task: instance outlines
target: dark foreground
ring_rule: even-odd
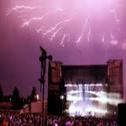
[[[45,126],[118,126],[117,123],[116,119],[107,119],[103,118],[89,117],[69,117],[61,116],[63,117],[59,116],[48,116],[46,120]],[[41,114],[39,113],[29,113],[21,114],[17,112],[0,112],[0,126],[41,126]]]

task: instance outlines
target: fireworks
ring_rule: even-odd
[[[41,33],[42,37],[44,37],[48,38],[49,42],[53,42],[57,41],[57,38],[60,38],[59,44],[63,47],[65,47],[65,43],[68,43],[72,41],[75,45],[83,42],[90,42],[95,41],[107,44],[107,45],[110,44],[111,46],[115,46],[119,44],[122,49],[125,49],[126,42],[124,36],[121,36],[120,24],[121,20],[118,15],[118,2],[121,0],[75,0],[67,2],[67,1],[63,2],[62,0],[59,1],[55,0],[52,2],[49,1],[45,2],[39,1],[38,3],[33,0],[33,2],[29,2],[24,0],[23,2],[19,1],[18,4],[14,2],[12,2],[12,8],[8,9],[6,15],[10,17],[13,12],[17,15],[17,19],[21,21],[20,27],[23,28],[30,27],[37,33]]]

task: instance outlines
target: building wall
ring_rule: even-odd
[[[108,73],[107,72],[108,76],[108,82],[109,90],[107,91],[112,92],[113,92],[121,94],[122,99],[123,97],[123,67],[122,60],[109,60],[107,64],[108,66],[108,71],[107,69]]]
[[[81,66],[63,66],[63,78],[64,76],[65,83],[70,83],[68,82],[73,83],[106,83],[107,77],[107,66],[105,65],[85,65]]]
[[[49,63],[49,73],[48,88],[48,114],[59,115],[61,115],[62,111],[61,99],[60,98],[61,93],[62,77],[61,64],[62,63],[57,61],[53,61]]]

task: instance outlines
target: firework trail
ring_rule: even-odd
[[[59,29],[58,29],[54,32],[53,33],[50,38],[51,42],[53,40],[60,31],[62,28],[61,26]]]
[[[27,6],[21,5],[20,6],[16,6],[13,8],[9,10],[7,10],[6,15],[7,16],[14,12],[22,14],[23,13],[27,11],[27,10],[31,10],[31,11],[36,9],[36,7]]]
[[[105,38],[109,38],[109,42],[108,40],[107,43],[113,45],[117,45],[118,43],[118,37],[115,37],[117,33],[119,28],[120,20],[118,16],[116,6],[114,9],[114,4],[111,8],[110,5],[113,1],[113,0],[108,1],[108,0],[101,2],[101,0],[97,0],[97,2],[93,2],[93,4],[91,4],[92,0],[85,2],[86,5],[82,8],[82,4],[80,9],[79,7],[79,2],[75,0],[77,2],[74,2],[78,5],[76,9],[76,7],[70,7],[70,9],[67,9],[63,7],[58,6],[56,7],[50,7],[44,8],[39,6],[35,6],[25,5],[19,4],[7,10],[6,16],[10,16],[13,13],[17,14],[17,18],[22,22],[20,26],[23,28],[28,27],[32,27],[36,32],[37,33],[41,33],[43,37],[45,37],[49,39],[49,41],[53,41],[56,40],[57,36],[63,36],[61,37],[60,38],[59,45],[63,46],[64,48],[65,44],[65,41],[71,41],[77,44],[82,42],[85,41],[90,42],[90,41],[95,39],[92,31],[96,31],[99,35],[100,36],[94,36],[98,38],[96,40],[100,41],[101,43],[105,43],[107,39]],[[75,33],[77,31],[76,36],[71,32],[74,28],[73,21],[74,23],[75,21],[78,26],[78,30],[74,30]],[[100,27],[97,21],[97,20],[101,22],[102,31],[100,30],[96,30]],[[125,48],[125,42],[121,42],[123,43],[120,43],[123,49]],[[97,7],[105,4],[106,5],[103,9],[100,7]],[[81,4],[84,3],[82,0],[79,0]],[[109,19],[108,15],[110,15],[111,19]],[[112,27],[113,25],[114,29],[110,27]],[[81,20],[76,20],[76,19],[80,19]],[[84,23],[79,23],[82,22]],[[91,23],[93,22],[94,24]],[[70,28],[67,27],[69,26]],[[125,39],[124,37],[123,40]]]
[[[53,31],[57,30],[57,28],[61,25],[70,21],[71,20],[67,19],[59,22],[54,26],[52,27],[48,29],[50,30],[48,30],[43,34],[44,36],[48,34],[48,33],[55,32]]]
[[[87,27],[89,18],[87,18],[84,23],[82,29],[81,33],[76,42],[77,43],[79,43],[83,37],[86,27]]]

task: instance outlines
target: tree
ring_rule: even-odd
[[[31,102],[32,101],[36,101],[37,99],[36,100],[37,91],[36,86],[35,88],[33,85],[32,90],[30,97]]]
[[[20,103],[19,104],[20,96],[19,89],[16,87],[15,87],[12,93],[12,104],[16,107],[18,107]]]
[[[13,91],[12,97],[15,98],[20,98],[19,90],[16,86]]]

